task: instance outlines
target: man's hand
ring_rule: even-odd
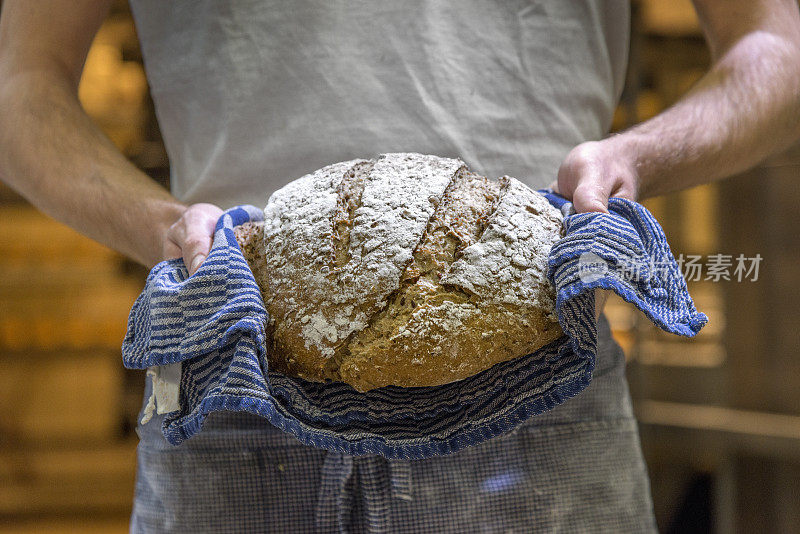
[[[577,212],[608,212],[608,199],[613,196],[636,200],[638,196],[638,178],[632,157],[614,147],[613,137],[604,141],[583,143],[572,150],[565,159],[558,172],[558,180],[550,185],[551,189],[563,196],[571,199]],[[595,293],[595,318],[599,319],[609,295],[608,291],[597,289]]]
[[[554,191],[567,198],[571,199],[577,212],[608,212],[608,198],[614,196],[634,200],[638,199],[638,176],[633,157],[620,148],[616,147],[613,137],[602,141],[587,142],[577,146],[567,155],[558,172],[558,179],[550,186]]]
[[[83,110],[78,97],[78,84],[89,47],[111,4],[111,0],[4,0],[0,20],[0,178],[45,213],[146,266],[151,266],[163,259],[165,238],[171,226],[188,208],[129,162]],[[175,238],[180,249],[188,238],[190,260],[206,247],[192,244],[196,239],[191,231],[181,235],[176,227]]]
[[[712,55],[713,63],[706,75],[677,103],[649,120],[601,141],[583,143],[572,150],[562,163],[553,189],[572,201],[577,212],[606,211],[609,197],[618,196],[634,200],[686,188],[724,178],[748,169],[766,157],[791,145],[800,135],[800,26],[800,14],[796,0],[693,0]]]
[[[615,196],[635,200],[718,180],[743,171],[770,155],[786,148],[800,137],[800,26],[800,16],[796,0],[693,0],[714,61],[711,69],[679,102],[653,118],[630,129],[601,141],[586,142],[574,148],[563,161],[552,189],[572,201],[577,212],[607,212],[608,198]],[[596,310],[599,317],[605,300],[604,291],[596,291]]]
[[[204,203],[197,203],[189,206],[175,223],[170,226],[165,237],[163,248],[163,258],[168,259],[182,257],[187,268],[190,276],[194,274],[208,255],[211,247],[215,226],[224,211],[215,205]]]

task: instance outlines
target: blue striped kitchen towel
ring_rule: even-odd
[[[383,387],[362,394],[344,383],[315,383],[270,370],[265,353],[265,325],[267,314],[260,292],[235,239],[233,228],[245,222],[262,220],[262,210],[244,205],[226,211],[217,223],[211,253],[197,272],[190,278],[181,258],[156,264],[132,309],[122,349],[124,366],[137,370],[179,363],[179,399],[163,419],[163,434],[175,446],[200,431],[208,414],[220,410],[245,411],[264,417],[305,444],[352,455],[375,454],[394,459],[420,459],[452,453],[514,429],[523,422],[575,396],[590,383],[595,362],[597,335],[592,288],[610,289],[642,310],[658,327],[679,335],[694,336],[708,319],[696,309],[661,228],[651,214],[640,204],[616,198],[609,202],[609,214],[575,214],[570,203],[546,189],[539,192],[564,213],[565,237],[558,241],[550,253],[548,275],[557,289],[557,314],[565,336],[529,355],[499,364],[472,377],[442,386],[417,388]]]

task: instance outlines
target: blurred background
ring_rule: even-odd
[[[651,480],[656,515],[661,532],[800,533],[800,308],[800,235],[794,232],[800,227],[800,149],[799,145],[745,174],[727,181],[644,202],[663,226],[676,257],[700,256],[704,266],[699,280],[688,282],[698,308],[710,317],[710,324],[691,342],[658,332],[640,313],[618,299],[611,299],[606,312],[629,360],[628,374]],[[120,348],[130,307],[143,286],[147,270],[43,215],[0,183],[0,532],[126,532],[134,485],[136,436],[134,430],[143,390],[144,374],[123,369]],[[161,184],[168,184],[169,165],[159,134],[127,1],[117,1],[90,49],[79,93],[85,109],[129,158]],[[615,116],[614,129],[621,129],[651,117],[678,99],[707,70],[709,55],[689,0],[641,0],[633,2],[633,27],[627,87]],[[706,280],[709,255],[731,255],[730,280]],[[737,282],[734,262],[739,255],[762,258],[756,281],[752,273]]]

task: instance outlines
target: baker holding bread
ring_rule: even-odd
[[[344,201],[332,216],[348,221],[350,192],[363,188],[358,199],[383,197],[379,205],[430,198],[419,194],[422,189],[441,187],[433,196],[451,207],[424,218],[459,216],[461,245],[485,231],[480,214],[516,199],[522,213],[527,192],[551,184],[580,211],[604,211],[611,195],[634,199],[697,185],[742,171],[800,137],[800,15],[795,0],[694,0],[714,61],[710,70],[681,101],[658,116],[620,134],[605,138],[623,84],[628,44],[629,5],[622,0],[337,2],[320,1],[131,0],[148,78],[171,165],[171,192],[164,191],[125,159],[80,108],[76,89],[89,45],[111,0],[5,0],[0,18],[0,171],[3,179],[43,211],[145,265],[180,256],[193,274],[209,252],[213,228],[223,209],[240,204],[262,204],[272,193],[314,195],[313,189],[283,190],[290,181],[335,162],[346,162],[328,188]],[[339,531],[372,531],[378,523],[398,532],[653,532],[655,527],[647,477],[624,376],[624,358],[603,316],[599,319],[597,364],[591,384],[582,393],[510,433],[447,456],[418,461],[380,460],[341,483],[352,490],[335,523]],[[161,414],[141,426],[132,532],[314,532],[322,530],[317,508],[327,496],[321,482],[327,452],[303,445],[257,416],[221,411],[210,415],[202,431],[176,448],[166,443],[160,430]],[[380,362],[385,336],[347,333],[347,353],[338,358],[339,324],[346,329],[362,320],[354,309],[340,323],[312,316],[329,305],[334,319],[344,309],[322,299],[273,338],[304,357],[302,361],[285,360],[286,371],[312,379],[339,378],[364,391],[391,383],[403,370],[384,371]],[[448,241],[432,232],[430,246],[401,263],[414,274],[389,293],[411,299],[433,295]],[[467,377],[475,369],[451,367],[467,349],[454,344],[455,359],[432,359],[404,378],[409,386]],[[481,292],[468,268],[481,258],[464,259],[461,271],[449,268],[450,303],[486,306],[488,295],[476,304],[469,291]],[[414,491],[378,501],[389,503],[377,510],[373,493],[396,466],[409,472]],[[428,169],[415,190],[379,188],[402,165]],[[330,247],[341,284],[329,294],[343,294],[348,270],[345,224]],[[558,334],[557,324],[536,306],[518,312],[543,338]],[[495,362],[512,342],[529,342],[511,335],[476,344],[474,349]],[[291,289],[299,281],[277,264],[264,267],[264,283]],[[375,319],[375,332],[411,323],[399,300],[395,316]],[[486,321],[515,321],[504,309],[475,313],[475,328],[492,330]],[[273,230],[273,245],[301,247],[304,243]],[[267,290],[265,299],[276,315],[285,303]],[[544,303],[547,290],[526,282],[523,286]],[[318,341],[293,348],[287,346],[299,339]],[[546,241],[528,232],[523,239]],[[357,467],[364,457],[348,458]]]

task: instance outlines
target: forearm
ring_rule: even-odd
[[[73,83],[54,68],[44,66],[6,74],[0,82],[0,178],[44,212],[98,241],[149,267],[162,259],[165,235],[170,225],[180,218],[186,207],[129,162],[89,118],[80,106]]]
[[[571,200],[578,212],[607,211],[608,199],[613,196],[634,199],[648,197],[713,181],[741,172],[795,142],[800,136],[800,14],[795,0],[693,0],[712,52],[713,66],[692,90],[673,106],[653,118],[630,129],[602,140],[583,143],[570,151],[559,169],[557,181],[551,186]]]
[[[800,136],[800,43],[767,32],[754,32],[745,36],[728,49],[693,89],[675,105],[652,119],[605,141],[614,153],[626,154],[632,158],[638,182],[639,198],[665,193],[720,179],[745,170],[771,154],[786,148]]]

